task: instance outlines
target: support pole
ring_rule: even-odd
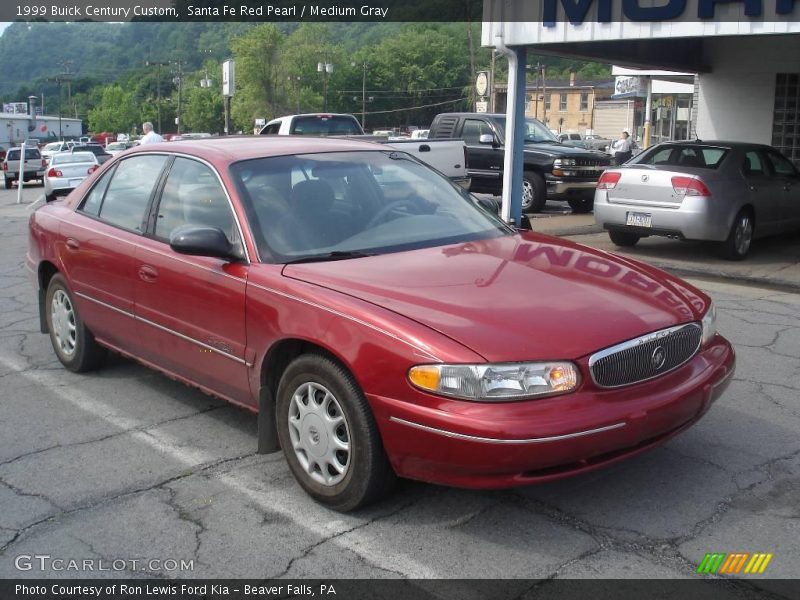
[[[231,96],[226,95],[224,98],[224,120],[225,134],[230,136],[231,132]]]
[[[646,100],[645,104],[644,127],[642,145],[644,150],[650,147],[652,123],[651,125],[652,102],[652,78],[649,76],[646,77]]]
[[[21,145],[19,165],[18,184],[17,204],[20,204],[22,201],[23,190],[24,176],[24,171],[26,148],[24,140]]]
[[[509,76],[507,97],[505,143],[502,202],[501,216],[505,222],[514,222],[517,226],[521,226],[521,207],[522,199],[524,139],[525,131],[526,66],[526,47],[506,47],[508,62],[508,70]]]

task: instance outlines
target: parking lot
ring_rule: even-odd
[[[731,387],[698,425],[656,450],[613,467],[558,482],[499,492],[464,491],[404,480],[389,501],[347,516],[319,507],[297,486],[281,454],[256,455],[256,418],[252,414],[209,397],[127,360],[114,357],[102,372],[77,376],[60,367],[47,337],[39,333],[36,296],[24,270],[29,204],[42,188],[26,188],[26,204],[15,205],[16,191],[0,191],[0,507],[0,574],[1,578],[78,576],[82,573],[25,568],[17,557],[47,554],[54,558],[126,560],[123,570],[96,574],[114,576],[292,578],[693,578],[706,552],[774,553],[765,575],[730,575],[732,595],[743,596],[799,597],[788,578],[797,577],[800,548],[800,295],[788,288],[759,287],[753,278],[721,280],[696,277],[692,282],[713,295],[719,312],[718,328],[735,345],[739,364]],[[645,242],[634,250],[641,260],[664,260],[666,250],[648,253]],[[601,244],[606,235],[577,229],[577,237]],[[462,598],[480,597],[464,585]],[[534,229],[544,230],[545,217],[534,220]]]

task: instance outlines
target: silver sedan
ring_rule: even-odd
[[[44,180],[45,197],[48,202],[55,199],[57,194],[69,192],[76,187],[90,174],[99,167],[99,163],[95,155],[90,152],[63,152],[52,155]]]
[[[800,229],[800,175],[794,165],[774,148],[763,145],[734,142],[683,141],[659,144],[635,157],[624,165],[606,170],[598,181],[594,204],[595,221],[607,230],[612,241],[619,246],[634,246],[642,237],[663,236],[678,239],[716,241],[726,259],[741,260],[748,254],[753,239]]]

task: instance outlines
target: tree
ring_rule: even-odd
[[[104,88],[100,102],[88,114],[89,131],[129,132],[140,120],[140,114],[131,92],[126,92],[118,85],[109,85]]]
[[[216,86],[206,88],[200,87],[200,79],[205,77],[205,72],[197,72],[194,76],[186,78],[185,97],[182,114],[183,123],[189,131],[214,133],[221,132],[224,127],[224,107],[220,87]]]
[[[232,104],[232,114],[237,128],[248,131],[253,128],[254,119],[275,116],[277,107],[280,103],[279,96],[280,50],[285,37],[278,27],[271,23],[263,23],[252,28],[231,42],[236,68],[236,88]]]

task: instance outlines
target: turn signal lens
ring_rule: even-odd
[[[716,324],[716,308],[712,301],[701,321],[702,329],[702,338],[701,345],[704,346],[710,342],[717,333]]]
[[[439,389],[440,376],[439,369],[435,366],[417,366],[410,369],[408,377],[412,384],[422,389],[435,392]]]
[[[579,381],[578,369],[572,362],[548,362],[465,365],[423,365],[412,367],[408,375],[409,381],[418,388],[434,393],[466,400],[492,402],[518,400],[570,392],[577,388]]]
[[[621,172],[612,172],[604,171],[598,180],[596,188],[599,189],[603,189],[607,190],[614,189],[618,183],[621,177]]]

